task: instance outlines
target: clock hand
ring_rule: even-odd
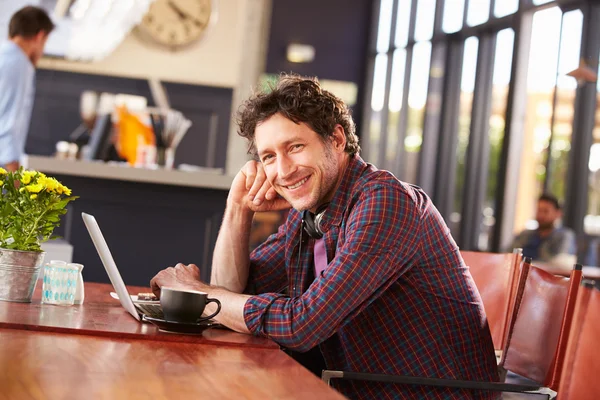
[[[196,26],[201,27],[202,27],[202,23],[198,20],[194,18],[190,17],[190,15],[186,13],[180,8],[171,0],[167,2],[170,8],[178,15],[181,20],[191,20]]]
[[[188,18],[188,17],[173,1],[169,0],[167,3],[170,8],[177,14],[180,19],[184,20]]]

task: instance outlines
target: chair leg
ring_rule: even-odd
[[[505,382],[507,373],[507,370],[502,367],[503,366],[498,366],[498,370],[499,380],[501,382]]]

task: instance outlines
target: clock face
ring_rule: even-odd
[[[213,0],[155,0],[151,5],[147,13],[138,26],[138,30],[142,35],[160,44],[174,49],[191,44],[201,38],[209,26],[216,13]]]

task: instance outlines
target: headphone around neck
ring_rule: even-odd
[[[324,215],[327,207],[329,203],[325,203],[319,207],[314,214],[308,210],[305,210],[302,215],[302,219],[304,231],[313,239],[320,239],[323,237],[324,233],[321,228],[321,222]]]

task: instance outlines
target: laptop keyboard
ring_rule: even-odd
[[[158,304],[135,304],[136,307],[144,314],[150,317],[160,319],[164,319],[164,315],[160,305]]]

